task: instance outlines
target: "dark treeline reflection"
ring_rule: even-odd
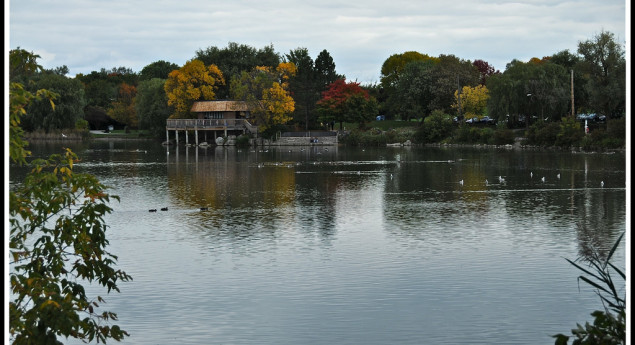
[[[626,209],[625,184],[625,155],[621,153],[587,153],[475,148],[429,148],[295,147],[246,148],[224,147],[165,147],[149,141],[98,141],[79,143],[61,142],[35,142],[30,145],[34,157],[43,158],[70,146],[79,156],[78,171],[102,176],[102,182],[121,188],[142,188],[147,195],[134,205],[142,209],[159,208],[159,202],[172,204],[172,208],[186,212],[181,221],[189,222],[206,234],[248,239],[253,236],[275,238],[280,229],[290,228],[328,239],[337,233],[337,219],[349,216],[351,211],[364,207],[379,207],[366,211],[379,222],[385,222],[388,233],[424,239],[449,239],[453,236],[465,236],[464,230],[482,232],[490,226],[527,234],[528,243],[546,235],[556,238],[564,232],[577,231],[579,255],[588,256],[592,247],[606,252],[623,230]],[[11,167],[11,183],[18,183],[28,169]],[[364,197],[378,200],[378,205],[364,201]]]
[[[483,227],[483,222],[493,219],[504,220],[503,225],[511,224],[509,231],[530,232],[535,236],[557,236],[563,231],[578,231],[580,255],[588,255],[591,246],[606,251],[618,235],[625,216],[625,162],[623,154],[591,154],[554,151],[521,151],[505,149],[443,148],[378,148],[277,147],[273,148],[247,148],[173,149],[168,156],[167,169],[170,196],[193,209],[206,206],[211,212],[199,214],[197,220],[209,218],[209,227],[217,229],[228,223],[235,225],[239,237],[271,231],[285,223],[328,237],[335,233],[335,219],[352,206],[341,204],[339,193],[369,189],[378,189],[384,204],[381,216],[395,231],[423,236],[449,236],[467,226]],[[540,226],[549,228],[540,233]]]

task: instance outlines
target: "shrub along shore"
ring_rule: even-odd
[[[347,123],[339,131],[339,144],[347,146],[399,146],[403,145],[424,146],[469,146],[498,148],[503,147],[509,148],[546,149],[570,149],[582,151],[618,151],[625,150],[626,129],[624,118],[611,120],[605,123],[594,123],[589,133],[585,134],[584,124],[573,120],[560,122],[536,123],[528,128],[509,129],[503,124],[483,126],[453,123],[447,117],[435,118],[431,116],[424,122],[386,121],[373,121],[363,129]],[[160,140],[149,135],[145,131],[131,130],[118,130],[107,132],[74,129],[62,131],[38,131],[26,133],[26,140],[86,140],[97,139],[120,140]]]

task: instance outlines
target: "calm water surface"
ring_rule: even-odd
[[[135,279],[120,285],[121,293],[108,295],[98,287],[90,290],[107,298],[106,308],[119,314],[119,324],[131,334],[123,344],[553,344],[552,334],[568,332],[576,323],[591,320],[590,312],[602,307],[598,297],[586,286],[577,284],[578,271],[564,260],[588,254],[592,245],[607,251],[626,226],[625,155],[470,148],[360,148],[328,147],[250,149],[222,148],[167,148],[153,142],[135,141],[98,141],[72,146],[83,160],[77,169],[95,175],[122,199],[112,204],[114,212],[108,216],[110,251],[119,256],[119,266]],[[45,156],[60,149],[61,143],[33,145],[33,154]],[[624,242],[614,257],[618,266],[625,267]],[[167,206],[169,211],[147,212]]]

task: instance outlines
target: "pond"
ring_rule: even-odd
[[[371,148],[350,147],[188,148],[165,147],[150,141],[94,141],[71,146],[82,160],[76,170],[94,174],[122,199],[111,204],[115,211],[106,218],[111,252],[119,256],[119,267],[133,276],[134,281],[120,284],[121,293],[106,294],[105,290],[93,286],[88,291],[106,298],[105,309],[118,313],[120,326],[131,334],[123,344],[553,344],[552,334],[569,332],[576,324],[591,320],[590,312],[603,307],[593,289],[575,280],[581,273],[565,260],[588,255],[594,247],[606,253],[626,226],[626,162],[625,153],[586,153],[484,148],[403,147]],[[42,157],[61,149],[62,143],[32,144],[33,155]],[[625,240],[613,258],[618,267],[625,267]],[[22,172],[13,168],[11,177],[18,180]]]

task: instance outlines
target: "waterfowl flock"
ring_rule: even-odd
[[[500,184],[504,184],[506,183],[506,179],[500,175],[499,174],[498,179],[498,180]],[[544,176],[540,178],[541,183],[546,183],[546,177]],[[490,185],[489,180],[485,178],[484,183],[487,187],[488,186]],[[462,179],[458,181],[458,184],[462,186],[464,185],[464,180]],[[556,177],[559,181],[561,179],[561,175],[559,172],[556,176]],[[602,181],[600,183],[600,187],[603,188],[606,182]],[[530,172],[530,178],[533,178],[533,172]],[[392,178],[392,173],[391,175],[391,180]]]

